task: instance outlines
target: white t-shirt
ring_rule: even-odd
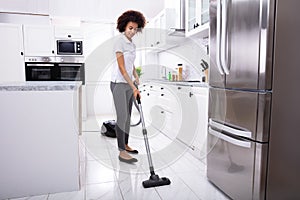
[[[134,63],[136,56],[136,47],[134,43],[132,42],[122,33],[116,41],[114,45],[114,55],[116,55],[116,52],[122,52],[124,57],[124,60],[125,68],[131,80],[132,78],[133,80],[133,69]],[[111,81],[114,82],[123,82],[127,83],[127,82],[123,77],[119,69],[119,67],[117,61],[117,59],[113,64],[112,68],[112,72]]]

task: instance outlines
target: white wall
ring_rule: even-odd
[[[167,73],[172,70],[176,70],[177,66],[179,63],[183,64],[183,78],[186,80],[201,80],[201,79],[203,75],[202,68],[200,64],[202,59],[209,63],[208,53],[201,39],[195,40],[196,39],[187,38],[187,41],[181,45],[177,47],[159,53],[158,56],[158,64],[167,67]]]

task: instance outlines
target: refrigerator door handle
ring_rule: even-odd
[[[251,138],[251,134],[252,135],[250,131],[246,130],[237,129],[233,127],[231,127],[225,124],[220,123],[211,119],[209,119],[209,126],[213,127],[214,128],[219,130],[224,131],[233,135],[240,136],[248,138]]]
[[[233,138],[214,130],[210,127],[209,126],[208,133],[215,136],[216,137],[226,141],[237,146],[248,148],[251,148],[251,142],[240,140]]]
[[[227,57],[227,34],[228,32],[227,27],[228,11],[227,13],[228,7],[228,2],[231,0],[221,0],[222,3],[220,4],[221,8],[221,13],[222,17],[221,18],[222,22],[221,27],[221,38],[220,49],[221,65],[224,71],[224,73],[228,75],[229,74],[228,61],[226,57]]]
[[[216,63],[218,70],[221,75],[224,75],[224,71],[221,65],[220,54],[221,54],[220,52],[221,46],[220,48],[221,42],[221,10],[221,0],[217,0],[217,8],[216,25]]]

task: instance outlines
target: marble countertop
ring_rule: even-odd
[[[28,81],[24,82],[0,82],[0,91],[51,91],[70,90],[76,90],[82,85],[82,81]]]
[[[169,84],[181,86],[199,87],[208,87],[208,83],[204,82],[196,81],[172,81],[157,79],[151,79],[143,82],[146,83],[152,83],[150,82],[165,84]]]

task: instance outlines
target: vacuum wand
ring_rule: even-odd
[[[165,185],[169,185],[171,182],[168,178],[164,177],[160,178],[159,176],[155,174],[150,151],[149,144],[146,127],[145,128],[145,123],[143,113],[140,97],[138,94],[136,99],[138,103],[141,117],[142,126],[142,130],[144,138],[146,149],[149,166],[150,171],[150,175],[149,179],[142,182],[143,187],[145,188],[161,186]]]
[[[143,113],[142,109],[141,100],[140,102],[140,97],[139,95],[137,96],[137,100],[139,107],[139,109],[141,114],[142,130],[144,138],[145,144],[147,155],[150,171],[151,175],[152,175],[156,174],[154,173],[154,169],[152,161],[151,152],[150,153],[149,143],[147,135],[147,131],[145,125],[144,117],[142,113]]]

